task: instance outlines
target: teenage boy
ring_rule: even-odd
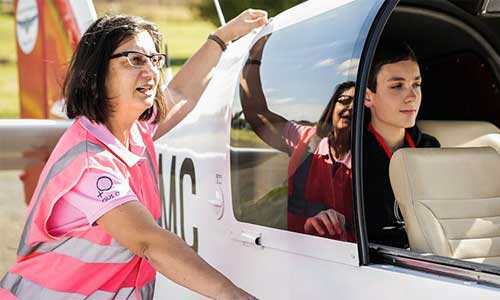
[[[430,135],[421,133],[415,124],[422,97],[421,88],[422,80],[418,63],[414,52],[406,43],[391,43],[387,41],[380,43],[374,58],[368,81],[368,88],[366,92],[365,105],[369,110],[369,120],[365,129],[364,144],[364,202],[369,242],[403,248],[408,248],[408,241],[400,211],[395,201],[389,178],[389,164],[392,154],[397,150],[404,147],[440,147],[438,140]]]

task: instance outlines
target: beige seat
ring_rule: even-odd
[[[496,149],[500,152],[500,130],[494,125],[488,122],[480,121],[446,121],[422,120],[417,122],[418,127],[420,128],[422,132],[429,134],[437,138],[443,147],[473,147],[490,146]]]
[[[409,149],[399,149],[393,156],[390,165],[390,178],[392,187],[405,221],[411,249],[418,252],[435,254],[443,256],[472,261],[500,265],[500,155],[491,148],[483,148]]]

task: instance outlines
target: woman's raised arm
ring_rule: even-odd
[[[212,71],[218,62],[223,51],[221,45],[212,39],[208,39],[201,47],[186,63],[170,82],[165,93],[168,100],[176,104],[169,111],[165,120],[160,123],[154,137],[156,139],[165,134],[176,125],[194,108],[211,79],[212,75]],[[226,44],[235,39],[246,34],[252,30],[266,24],[267,22],[267,12],[260,10],[248,9],[213,33]]]

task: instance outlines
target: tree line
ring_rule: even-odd
[[[253,8],[268,10],[269,16],[275,16],[282,11],[305,1],[303,0],[250,0],[246,1],[234,0],[221,0],[220,4],[226,20],[229,20],[236,16],[241,12],[248,8]],[[196,8],[200,16],[210,21],[217,26],[220,25],[219,21],[213,0],[201,0],[196,4]]]

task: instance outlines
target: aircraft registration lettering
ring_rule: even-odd
[[[164,183],[163,161],[161,153],[159,156],[160,182],[160,193],[162,204],[163,226],[168,230],[178,235],[195,251],[198,252],[198,228],[194,226],[192,228],[192,242],[190,243],[186,240],[185,227],[184,204],[184,189],[186,188],[183,183],[185,176],[189,176],[191,183],[191,191],[193,195],[196,195],[196,174],[193,161],[188,157],[184,158],[180,166],[179,177],[176,176],[177,172],[177,158],[174,154],[171,159],[170,172],[169,197],[168,204],[165,198]],[[177,183],[179,186],[179,197],[177,197]]]

